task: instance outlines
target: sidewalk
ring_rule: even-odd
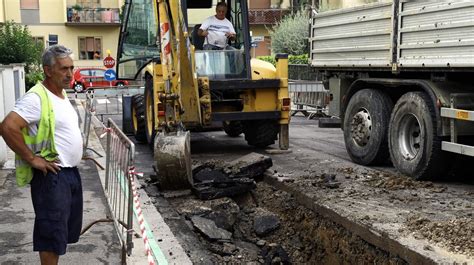
[[[29,186],[21,188],[17,187],[15,180],[14,170],[2,169],[0,175],[0,264],[39,264],[39,256],[37,252],[33,252],[32,236],[34,220],[34,215]],[[120,264],[120,245],[112,223],[97,223],[81,236],[78,243],[69,245],[66,255],[60,257],[60,264]],[[90,161],[82,161],[79,167],[82,180],[84,199],[84,216],[83,227],[96,220],[106,218],[108,210],[96,166]]]

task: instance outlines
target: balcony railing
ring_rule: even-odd
[[[291,13],[293,9],[250,9],[249,12],[249,24],[275,24],[279,22],[285,16]]]
[[[119,8],[85,8],[79,11],[71,8],[67,8],[67,24],[70,25],[120,25]]]

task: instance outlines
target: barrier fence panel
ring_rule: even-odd
[[[133,197],[130,174],[130,169],[133,165],[133,161],[135,153],[135,146],[121,130],[117,126],[111,119],[107,119],[107,124],[106,168],[105,189],[106,196],[114,224],[122,246],[122,261],[125,261],[125,255],[130,255],[133,247],[132,237],[133,233]]]
[[[93,98],[88,95],[86,95],[85,107],[85,111],[83,127],[83,136],[84,150],[84,154],[88,146],[89,136],[90,132],[90,128],[91,124],[92,116],[95,110],[93,109],[95,108]]]
[[[292,107],[291,114],[292,116],[299,112],[303,113],[306,116],[311,118],[310,112],[315,115],[319,115],[324,116],[327,111],[327,108],[329,100],[329,93],[324,87],[322,83],[318,81],[296,80],[290,80],[289,85],[289,93],[292,100]]]
[[[122,115],[122,96],[131,96],[137,94],[144,94],[144,88],[140,86],[127,86],[125,87],[115,87],[111,88],[97,87],[91,87],[85,92],[86,98],[89,97],[93,98],[96,105],[101,105],[101,108],[96,108],[95,115],[99,117],[102,122],[104,122],[104,116],[109,115]],[[76,97],[80,95],[76,95]]]
[[[143,239],[149,265],[156,264],[154,259],[160,264],[167,265],[167,260],[157,244],[143,215],[140,204],[135,177],[140,174],[135,171],[134,163],[135,147],[132,141],[124,134],[113,120],[109,118],[105,127],[105,131],[100,137],[107,136],[106,155],[106,170],[104,186],[104,191],[111,216],[106,219],[101,219],[93,222],[82,230],[81,235],[96,223],[101,222],[113,222],[115,230],[118,236],[122,249],[121,256],[122,260],[122,264],[126,264],[127,255],[131,256],[133,245],[133,217],[137,218],[140,229],[140,234]],[[103,156],[88,147],[89,137],[92,118],[95,114],[95,99],[92,94],[87,94],[85,102],[85,111],[83,128],[84,146],[85,149],[94,151],[97,155]],[[82,158],[92,160],[102,169],[104,169],[94,158],[86,156]]]

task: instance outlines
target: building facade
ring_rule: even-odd
[[[254,50],[252,56],[264,56],[271,55],[271,39],[269,31],[273,25],[277,24],[284,16],[290,14],[292,10],[292,2],[289,0],[248,0],[249,12],[249,22],[252,35]]]
[[[56,44],[62,44],[72,49],[74,53],[75,67],[95,66],[102,66],[102,61],[109,50],[111,56],[115,57],[117,53],[117,46],[120,27],[120,8],[123,4],[123,0],[0,0],[0,22],[13,21],[27,26],[32,35],[37,42],[41,43],[46,47]]]
[[[125,0],[0,0],[0,22],[13,21],[27,26],[35,40],[46,47],[56,44],[62,44],[72,49],[74,53],[75,67],[102,66],[102,61],[109,51],[111,56],[116,57],[121,18],[119,12]],[[271,55],[271,39],[268,29],[280,21],[283,17],[291,12],[294,0],[248,0],[250,31],[254,40],[252,56]],[[206,17],[215,14],[214,8],[207,10],[194,10],[189,13],[189,26],[202,22]]]

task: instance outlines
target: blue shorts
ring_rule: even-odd
[[[58,255],[62,255],[66,253],[66,248],[68,243],[74,243],[79,240],[82,224],[83,202],[81,179],[77,167],[72,168],[63,168],[56,174],[49,172],[45,177],[41,171],[34,170],[34,174],[31,184],[31,193],[33,205],[35,213],[35,221],[33,235],[33,247],[34,251],[44,251],[53,252]]]

